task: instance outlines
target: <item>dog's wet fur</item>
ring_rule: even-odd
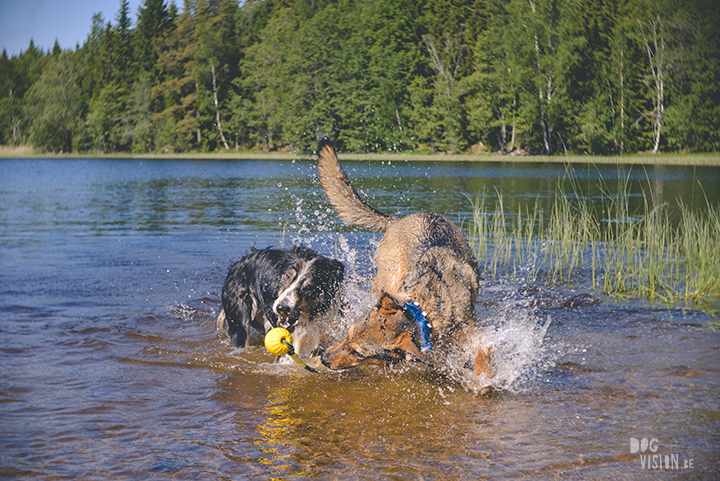
[[[477,323],[475,307],[480,278],[477,263],[465,236],[460,229],[445,217],[432,213],[416,213],[400,218],[384,214],[365,203],[356,192],[340,165],[333,147],[328,138],[324,137],[318,141],[318,174],[324,190],[340,216],[346,223],[384,233],[377,250],[377,275],[373,282],[372,296],[378,300],[374,308],[350,327],[346,339],[339,344],[329,347],[322,355],[322,363],[332,369],[343,369],[365,364],[384,366],[404,361],[416,361],[436,366],[445,362],[449,353],[467,350],[470,345],[469,334]],[[477,375],[478,381],[469,383],[470,388],[476,391],[485,392],[492,376],[489,365],[489,352],[481,347],[463,362]],[[420,328],[405,306],[411,299],[419,303],[425,311],[432,327],[431,338],[434,348],[422,353]]]
[[[305,356],[317,354],[319,348],[326,347],[328,326],[324,325],[326,320],[336,316],[340,301],[340,290],[344,275],[344,267],[341,262],[321,255],[309,248],[297,246],[289,250],[268,248],[263,250],[255,250],[238,260],[229,270],[222,291],[222,308],[217,320],[217,328],[227,332],[234,347],[248,347],[250,340],[250,329],[265,333],[275,327],[283,327],[291,331],[296,353]]]

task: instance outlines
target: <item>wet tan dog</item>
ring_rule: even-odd
[[[491,377],[487,348],[472,345],[470,334],[473,326],[477,325],[475,306],[479,278],[477,264],[467,241],[460,229],[443,216],[431,213],[417,213],[398,218],[381,213],[361,200],[342,169],[332,146],[327,138],[321,138],[318,147],[318,171],[322,186],[342,219],[347,223],[384,233],[377,251],[377,275],[373,283],[372,295],[378,299],[376,307],[352,325],[344,341],[327,349],[321,360],[330,369],[345,369],[363,364],[386,365],[408,360],[421,362],[446,371],[450,356],[462,371],[470,371],[471,380],[464,382],[471,390],[484,391]]]

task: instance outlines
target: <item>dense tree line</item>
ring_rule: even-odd
[[[431,150],[456,152],[481,149],[537,153],[580,152],[603,154],[642,151],[717,151],[720,146],[720,15],[716,0],[246,0],[184,0],[181,7],[158,0],[144,0],[134,19],[126,0],[122,0],[113,22],[95,14],[87,40],[73,49],[39,49],[31,42],[27,50],[10,58],[4,50],[0,62],[0,145],[28,144],[47,151],[162,152],[208,151],[254,148],[270,150],[310,147],[319,132],[330,134],[341,149],[349,151]]]

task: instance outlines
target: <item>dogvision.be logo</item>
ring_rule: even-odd
[[[659,446],[658,439],[654,438],[649,440],[646,438],[639,440],[635,438],[630,438],[630,453],[633,454],[640,452],[640,464],[642,469],[663,470],[693,469],[693,459],[683,459],[683,463],[680,464],[679,454],[661,454],[657,453]]]

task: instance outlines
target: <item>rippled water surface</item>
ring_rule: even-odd
[[[609,299],[579,286],[557,287],[506,279],[484,280],[477,311],[483,336],[495,346],[498,392],[486,397],[465,392],[461,383],[410,365],[315,375],[292,365],[278,365],[261,346],[235,351],[215,328],[221,287],[229,265],[253,246],[306,244],[343,261],[349,274],[347,293],[353,308],[331,328],[338,336],[368,305],[375,235],[341,226],[317,184],[311,162],[245,161],[37,160],[0,160],[0,477],[39,479],[475,479],[492,478],[649,479],[716,479],[720,477],[720,339],[712,313]],[[536,201],[549,206],[563,166],[530,164],[455,164],[347,162],[348,174],[376,207],[397,215],[425,209],[442,213],[461,224],[471,216],[467,195],[498,190],[509,207]],[[672,206],[679,197],[688,205],[719,201],[720,169],[662,167],[619,172],[615,167],[579,166],[575,177],[588,185],[601,175],[611,186],[620,175],[629,177],[636,196],[649,187]]]

